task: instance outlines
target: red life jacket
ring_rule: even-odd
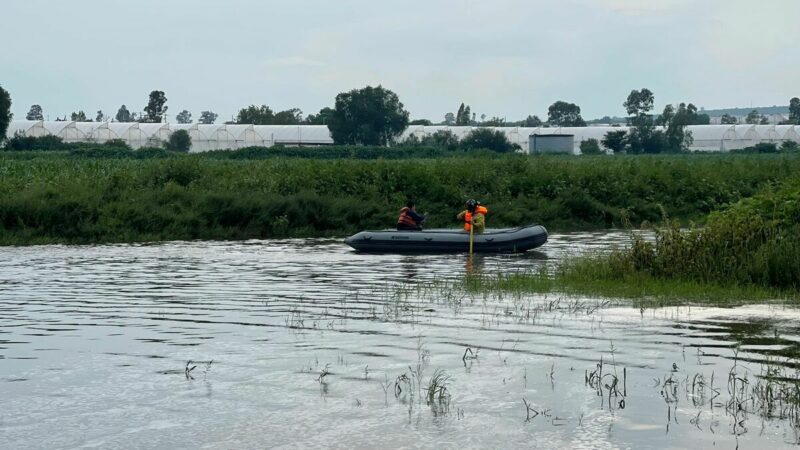
[[[464,216],[465,223],[464,224],[464,231],[470,231],[472,225],[473,213],[467,210]],[[474,214],[481,214],[485,216],[488,212],[487,208],[479,204],[475,209]]]
[[[398,219],[397,225],[403,225],[411,227],[418,227],[417,222],[408,214],[409,208],[405,207],[401,209],[399,218]]]

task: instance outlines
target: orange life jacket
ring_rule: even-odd
[[[409,208],[405,207],[401,209],[397,224],[400,225],[405,225],[411,227],[417,227],[418,225],[416,221],[408,214]]]
[[[465,222],[464,225],[464,231],[470,231],[472,225],[473,213],[466,209],[464,217]],[[479,204],[474,211],[475,214],[481,214],[485,216],[488,212],[487,208]]]

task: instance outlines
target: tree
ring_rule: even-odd
[[[100,122],[104,121],[106,117],[105,117],[102,110],[98,110],[96,116],[95,120],[96,122]]]
[[[581,108],[575,104],[562,101],[557,101],[548,108],[548,120],[552,125],[570,127],[583,127],[587,124],[581,116]]]
[[[77,122],[87,122],[91,120],[88,120],[86,115],[84,111],[80,111],[71,113],[71,120]]]
[[[445,120],[444,124],[450,126],[455,125],[456,119],[455,115],[451,112],[449,112],[444,115]]]
[[[297,125],[303,122],[302,111],[297,108],[292,108],[287,110],[278,112],[274,115],[272,124],[279,125]]]
[[[697,108],[692,104],[679,103],[677,110],[671,105],[667,105],[660,119],[661,123],[667,128],[664,132],[664,140],[665,148],[662,150],[673,151],[682,151],[687,150],[692,141],[692,137],[690,132],[686,131],[686,126],[696,123],[697,112]]]
[[[605,153],[601,148],[597,139],[591,138],[586,140],[581,141],[580,146],[580,150],[582,155],[599,155]]]
[[[644,88],[639,91],[632,90],[627,99],[623,104],[627,112],[630,117],[639,117],[646,114],[654,108],[654,94],[648,88]],[[629,118],[629,124],[631,124]]]
[[[607,132],[605,136],[602,140],[602,145],[611,150],[616,154],[621,152],[625,150],[626,142],[626,138],[627,132],[623,130],[619,131],[613,131]]]
[[[664,138],[662,132],[656,130],[654,120],[650,112],[654,106],[654,94],[648,89],[644,88],[639,91],[633,89],[623,104],[628,114],[627,121],[631,128],[626,140],[629,151],[634,154],[643,153],[658,153],[662,150]],[[673,111],[672,106],[664,112],[668,115],[672,115]]]
[[[409,125],[414,125],[431,126],[432,124],[433,123],[429,120],[425,119],[417,119],[412,121],[411,122],[410,120]]]
[[[466,105],[462,102],[455,117],[455,126],[466,126],[470,125],[473,120],[472,118],[470,106]]]
[[[14,115],[10,112],[10,108],[12,103],[11,98],[9,93],[0,86],[0,144],[4,140],[10,123]]]
[[[463,102],[462,102],[457,111],[455,118],[455,125],[464,125],[462,124],[465,106]]]
[[[150,93],[148,103],[144,110],[144,122],[153,123],[161,123],[162,119],[168,108],[166,105],[167,99],[163,91],[155,90]]]
[[[800,98],[795,97],[790,100],[789,107],[789,114],[790,112],[789,121],[793,124],[800,125]]]
[[[191,137],[187,130],[177,130],[171,134],[167,142],[165,142],[164,146],[167,150],[171,151],[180,152],[188,152],[192,146]]]
[[[198,121],[201,124],[214,124],[218,116],[217,114],[211,111],[202,111],[200,117]]]
[[[115,116],[116,121],[119,122],[131,122],[132,118],[131,114],[128,110],[124,104],[118,109],[118,111]]]
[[[768,125],[769,123],[769,119],[766,115],[762,115],[759,124],[762,125]]]
[[[724,124],[737,124],[739,120],[735,117],[728,114],[724,114],[721,118],[721,123]]]
[[[425,136],[420,143],[421,145],[426,146],[443,149],[451,151],[458,149],[459,142],[457,136],[452,132],[448,130],[440,130],[432,134]]]
[[[26,116],[26,120],[42,120],[44,119],[43,115],[43,111],[41,105],[35,104],[31,106],[29,111]]]
[[[695,121],[692,125],[709,125],[710,123],[710,116],[707,114],[703,113],[697,115]]]
[[[334,113],[331,117],[328,125],[335,143],[344,144],[386,145],[393,141],[408,125],[410,115],[395,93],[380,86],[374,87],[368,86],[364,88],[338,94],[335,101]]]
[[[527,127],[538,127],[542,126],[542,122],[538,116],[534,115],[529,115],[523,122],[522,126]]]
[[[191,116],[193,115],[187,110],[183,110],[176,115],[176,119],[177,123],[182,124],[188,124],[192,123]]]
[[[518,147],[511,143],[503,132],[494,130],[487,128],[479,128],[472,131],[461,140],[460,145],[464,150],[474,150],[485,149],[494,151],[500,153],[504,153],[513,152]]]
[[[320,110],[318,114],[309,114],[306,119],[306,123],[313,125],[327,125],[330,119],[334,112],[333,108],[325,107]]]
[[[246,108],[240,109],[237,115],[235,123],[239,124],[243,124],[266,125],[273,124],[274,118],[274,112],[268,106],[264,105],[259,106],[251,105]]]
[[[485,115],[482,115],[482,121],[478,126],[489,127],[501,127],[508,126],[504,118],[494,116],[487,120]]]
[[[746,124],[759,124],[761,121],[761,117],[762,117],[756,109],[752,109],[748,114],[745,119]]]

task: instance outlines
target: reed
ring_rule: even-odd
[[[0,244],[125,242],[190,239],[235,239],[345,235],[362,229],[383,228],[395,224],[398,208],[409,198],[414,199],[422,210],[428,212],[428,227],[456,226],[452,218],[467,197],[477,197],[490,208],[489,225],[495,227],[543,222],[551,231],[620,227],[629,219],[634,225],[661,220],[662,210],[685,225],[692,220],[703,221],[707,214],[722,206],[750,196],[772,184],[793,177],[800,169],[800,155],[673,155],[617,157],[611,158],[504,155],[468,155],[401,159],[348,157],[326,158],[333,149],[302,149],[296,156],[278,152],[268,158],[250,158],[246,153],[216,154],[158,154],[157,159],[135,151],[136,157],[101,157],[90,154],[0,152]]]

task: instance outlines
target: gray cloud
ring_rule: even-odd
[[[471,0],[384,2],[354,0],[281,2],[249,0],[220,1],[154,0],[121,3],[96,0],[57,2],[38,0],[4,0],[2,38],[9,43],[0,62],[0,83],[11,92],[16,116],[22,117],[31,103],[39,103],[52,118],[77,110],[114,112],[122,102],[137,111],[143,107],[150,89],[166,90],[170,111],[211,109],[227,120],[241,106],[264,103],[278,109],[299,107],[308,113],[332,104],[336,93],[369,84],[381,84],[396,91],[414,116],[437,120],[466,100],[475,112],[515,119],[531,114],[544,115],[548,105],[559,98],[580,104],[586,117],[623,113],[621,103],[630,90],[647,86],[655,91],[658,103],[690,101],[707,107],[783,103],[796,94],[800,48],[793,46],[800,34],[788,17],[798,17],[800,1],[776,0],[759,4],[745,0],[582,0],[544,1],[502,0],[490,2]]]

